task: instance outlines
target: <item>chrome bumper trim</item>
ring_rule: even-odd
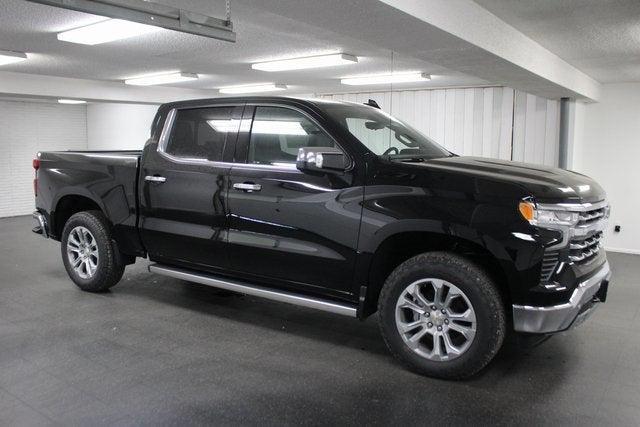
[[[32,230],[34,233],[42,235],[45,239],[49,237],[49,233],[46,220],[44,216],[39,211],[34,211],[32,216],[37,225]]]
[[[513,318],[515,331],[530,333],[551,333],[563,331],[585,320],[587,316],[593,313],[595,306],[581,313],[582,307],[593,299],[603,282],[610,279],[611,273],[608,261],[606,261],[595,274],[578,285],[568,302],[558,305],[546,307],[521,305],[513,304]]]

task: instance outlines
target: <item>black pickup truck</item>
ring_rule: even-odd
[[[141,152],[40,152],[34,161],[36,198],[35,232],[61,242],[62,260],[71,279],[84,291],[103,292],[119,282],[127,265],[148,256],[152,273],[363,319],[377,311],[382,335],[392,353],[416,372],[443,378],[465,378],[484,368],[500,348],[507,332],[546,334],[567,330],[583,321],[606,296],[611,271],[601,244],[609,209],[603,189],[588,177],[565,170],[521,163],[455,155],[402,122],[371,105],[277,97],[246,97],[186,101],[161,105],[152,124],[151,135]]]

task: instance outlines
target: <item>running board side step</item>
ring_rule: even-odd
[[[238,281],[219,277],[212,275],[164,265],[160,264],[152,264],[147,268],[150,272],[174,278],[193,282],[209,286],[286,303],[353,317],[357,317],[357,310],[355,306],[316,298],[284,291],[271,289],[246,282]]]

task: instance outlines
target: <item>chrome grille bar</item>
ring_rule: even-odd
[[[601,245],[601,240],[603,236],[603,232],[597,232],[596,234],[583,240],[572,240],[570,243],[570,251],[569,260],[573,262],[579,262],[584,261],[594,256],[600,251]]]

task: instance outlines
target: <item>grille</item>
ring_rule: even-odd
[[[558,251],[546,251],[543,257],[541,272],[541,281],[544,282],[548,281],[553,273],[558,263],[559,253]]]
[[[578,226],[582,226],[589,225],[593,223],[598,221],[605,216],[605,206],[600,208],[591,210],[583,212],[580,212],[579,217]]]
[[[603,232],[598,232],[588,237],[581,239],[574,239],[570,241],[570,249],[569,260],[575,262],[585,262],[594,256],[600,251],[601,245],[601,240],[603,236]]]

